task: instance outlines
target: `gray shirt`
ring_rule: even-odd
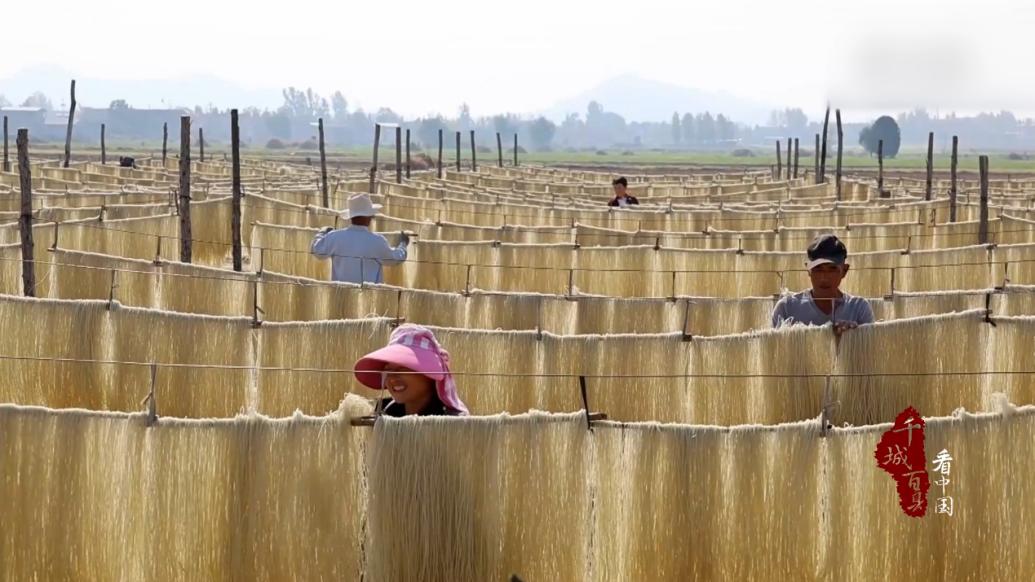
[[[868,324],[874,322],[874,316],[868,301],[864,298],[852,296],[844,292],[842,298],[835,300],[834,312],[829,316],[820,309],[813,300],[811,289],[785,296],[775,305],[772,316],[772,326],[801,324],[808,325],[823,325],[832,321],[850,321],[859,324]]]
[[[332,280],[353,283],[383,283],[382,265],[396,265],[406,260],[408,252],[403,244],[393,249],[382,234],[372,232],[365,226],[352,225],[346,228],[325,233],[319,233],[315,236],[311,245],[311,253],[320,259],[332,258]]]

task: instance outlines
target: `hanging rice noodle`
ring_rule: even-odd
[[[991,277],[993,285],[997,287],[1011,285],[1035,285],[1035,244],[1020,244],[1016,245],[998,245],[993,252],[993,261]]]
[[[998,580],[1035,567],[1035,552],[1026,544],[1005,543],[988,546],[982,539],[1023,539],[1031,534],[1035,508],[1029,500],[1035,490],[1023,476],[1026,457],[1009,453],[1011,443],[1030,438],[1035,425],[1035,409],[1028,407],[999,413],[927,419],[926,441],[928,462],[943,448],[953,455],[950,491],[955,499],[956,512],[952,517],[936,514],[936,488],[928,494],[928,514],[924,519],[907,518],[899,507],[894,481],[876,467],[872,453],[886,425],[834,430],[823,440],[816,421],[769,427],[715,427],[601,424],[594,436],[596,466],[593,565],[594,579],[708,580],[775,576],[781,579],[865,579],[892,576]]]
[[[173,214],[177,212],[176,207],[167,201],[150,204],[120,204],[108,205],[104,207],[104,216],[106,220],[115,220]],[[102,213],[98,212],[97,217]]]
[[[318,260],[309,253],[311,242],[318,229],[306,229],[294,227],[280,227],[258,223],[253,226],[250,254],[252,258],[251,269],[263,271],[267,270],[325,281],[330,279],[331,267],[331,260]]]
[[[298,410],[308,414],[325,414],[333,409],[345,393],[358,392],[366,396],[377,396],[375,392],[361,386],[349,371],[360,357],[385,345],[390,332],[389,321],[384,319],[312,322],[264,323],[256,336],[259,345],[253,346],[256,365],[265,368],[291,368],[257,370],[255,376],[255,391],[256,411],[273,416],[287,416]]]
[[[474,413],[521,412],[534,408],[563,412],[579,408],[577,375],[590,376],[595,401],[617,420],[667,419],[676,422],[734,423],[791,421],[813,416],[818,408],[825,375],[830,374],[835,397],[842,402],[834,417],[851,423],[882,422],[909,404],[943,415],[961,404],[977,410],[988,406],[988,397],[1000,384],[1015,402],[1035,402],[1035,393],[1020,376],[1007,382],[986,373],[1024,370],[1021,354],[1035,351],[1032,317],[997,317],[995,328],[984,321],[984,311],[921,318],[864,326],[843,336],[837,349],[831,329],[803,326],[731,336],[686,336],[682,334],[560,336],[532,331],[483,331],[432,327],[453,357],[463,396]],[[0,320],[10,332],[0,347],[1,356],[26,356],[45,360],[12,360],[1,388],[7,401],[50,406],[87,406],[95,409],[132,410],[149,388],[148,363],[160,363],[157,386],[161,399],[178,415],[190,417],[232,414],[245,409],[283,416],[298,408],[308,413],[326,413],[344,393],[359,389],[348,371],[360,356],[385,344],[391,320],[375,319],[283,323],[267,322],[255,330],[251,318],[225,318],[154,311],[99,302],[4,298],[0,303]],[[983,354],[978,360],[960,360],[942,347],[965,341],[974,345],[957,349]],[[135,365],[46,361],[46,357],[129,362]],[[891,376],[854,376],[873,372],[896,374]]]
[[[1030,318],[996,318],[994,327],[984,320],[983,311],[908,319],[862,327],[847,334],[840,341],[834,373],[848,376],[835,378],[832,387],[834,400],[840,402],[833,414],[834,419],[855,424],[864,424],[890,421],[910,404],[925,414],[946,415],[961,406],[971,410],[989,410],[992,392],[1004,392],[1012,401],[1024,404],[1035,403],[1030,378],[1020,377],[1015,379],[1009,374],[986,374],[1030,370],[1024,355],[1035,353],[1035,322]]]
[[[334,414],[319,419],[300,415],[276,420],[254,415],[215,420],[162,419],[148,428],[145,415],[0,405],[0,466],[8,478],[0,479],[0,511],[7,534],[0,541],[0,577],[7,580],[69,580],[83,577],[113,580],[231,579],[359,579],[362,565],[362,537],[364,513],[362,462],[368,429],[350,427],[349,418],[369,412],[369,403],[348,397]]]
[[[817,421],[772,427],[749,426],[729,428],[698,426],[664,426],[652,423],[625,426],[604,424],[594,432],[596,493],[593,540],[593,580],[648,580],[811,579],[817,565],[817,550],[823,543],[821,525],[822,478],[818,470],[821,461]],[[858,462],[871,468],[871,460],[863,457]]]
[[[37,296],[64,299],[112,299],[126,305],[198,314],[233,316],[251,315],[255,275],[175,262],[157,263],[136,259],[123,259],[92,253],[54,249],[47,254],[49,261],[37,264],[37,279],[45,284],[37,286]]]
[[[1031,501],[1035,492],[1027,467],[1030,457],[1015,452],[1014,443],[1030,441],[1035,430],[1035,409],[999,404],[1003,411],[996,414],[958,414],[949,418],[927,419],[925,433],[926,457],[929,464],[944,449],[953,457],[946,494],[953,497],[953,516],[935,513],[942,490],[933,484],[928,494],[928,513],[922,520],[905,516],[899,506],[894,481],[875,467],[873,456],[876,442],[889,425],[836,430],[824,441],[827,459],[823,476],[829,483],[823,532],[827,545],[824,568],[817,570],[821,579],[871,579],[876,576],[945,579],[1011,579],[1018,572],[1035,571],[1035,551],[1030,544],[1013,542],[1032,537],[1035,511]]]
[[[159,245],[158,238],[162,237],[161,256],[166,259],[179,260],[179,216],[164,216],[110,220],[102,222],[91,221],[60,224],[57,228],[57,248],[61,248],[106,254],[127,258],[152,259],[157,255]],[[40,241],[36,246],[36,252],[40,253],[46,246],[53,246],[52,239],[54,239],[53,224],[34,226],[34,238]]]
[[[530,415],[461,419],[437,417],[382,419],[375,428],[368,459],[368,520],[366,542],[366,578],[374,580],[508,580],[513,574],[524,580],[584,580],[589,559],[591,490],[586,477],[591,466],[586,428],[581,415]]]
[[[1011,215],[1003,215],[1001,218],[1002,225],[998,240],[1002,244],[1009,244],[1030,243],[1035,242],[1035,220],[1030,220],[1030,213],[1026,213],[1029,218],[1013,216],[1017,212],[1011,212]]]
[[[870,304],[877,321],[888,321],[930,315],[960,312],[984,308],[986,294],[994,291],[993,289],[973,291],[948,291],[912,293],[908,292],[897,292],[893,295],[879,300],[871,300]]]
[[[1010,286],[1005,289],[1003,293],[993,296],[992,306],[994,309],[994,315],[999,316],[1018,315],[1035,314],[1035,286]]]
[[[833,335],[828,328],[797,326],[749,334],[709,337],[695,337],[691,343],[690,362],[686,372],[694,376],[688,379],[687,389],[690,393],[691,403],[685,422],[729,425],[733,424],[762,422],[769,423],[786,422],[815,416],[822,403],[823,374],[827,374],[834,364]]]
[[[20,244],[4,244],[0,246],[0,293],[12,295],[21,295],[23,291],[22,272],[22,256]]]
[[[397,312],[404,314],[411,313],[400,309],[397,289],[379,285],[360,285],[309,280],[286,276],[266,271],[259,276],[259,304],[263,310],[262,319],[268,321],[310,321],[330,319],[352,319],[370,317],[396,317]]]
[[[61,301],[5,297],[0,300],[0,323],[7,333],[0,335],[0,356],[27,358],[4,361],[5,374],[0,379],[0,401],[55,407],[79,407],[97,410],[134,411],[150,390],[150,364],[193,364],[189,367],[159,366],[154,389],[166,414],[188,417],[229,416],[254,407],[248,405],[249,370],[221,369],[217,366],[252,365],[251,331],[249,320],[178,314],[125,307],[94,301]],[[45,358],[129,362],[135,365],[49,361]],[[197,367],[208,364],[218,367]]]

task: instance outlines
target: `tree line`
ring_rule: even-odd
[[[326,97],[309,88],[286,87],[282,90],[283,104],[274,110],[249,107],[239,110],[242,139],[251,147],[262,147],[275,141],[284,144],[310,142],[316,136],[316,120],[323,118],[328,141],[337,146],[364,146],[372,144],[374,123],[398,123],[409,129],[415,147],[436,147],[439,129],[444,131],[452,144],[452,132],[462,132],[465,140],[472,129],[489,146],[494,145],[493,133],[503,134],[509,146],[511,134],[519,133],[522,147],[539,150],[652,149],[705,149],[725,151],[746,147],[771,147],[775,139],[800,138],[807,147],[822,129],[821,120],[811,120],[799,107],[772,111],[766,125],[749,125],[732,119],[720,112],[674,112],[667,121],[629,121],[596,101],[589,102],[584,112],[573,112],[557,123],[543,116],[524,116],[511,113],[474,117],[468,104],[462,104],[453,116],[435,115],[407,118],[386,106],[370,111],[352,107],[342,91],[335,91]],[[932,116],[922,108],[896,116],[882,116],[876,125],[868,123],[845,124],[846,143],[857,143],[873,154],[878,140],[885,139],[885,156],[894,157],[901,144],[925,145],[928,131],[941,136],[959,135],[969,147],[994,148],[1035,148],[1035,124],[1030,120],[1020,120],[1008,112],[970,117]],[[207,141],[223,142],[229,139],[228,109],[195,107],[178,110],[139,110],[120,98],[111,102],[106,110],[93,110],[94,116],[77,116],[77,121],[106,122],[110,138],[146,140],[160,136],[162,122],[175,123],[181,113],[191,114],[195,126],[204,127]],[[21,102],[21,107],[54,110],[49,97],[37,91]],[[92,128],[77,125],[75,139],[91,139]],[[11,107],[11,102],[0,94],[0,108]],[[394,132],[384,137],[386,145],[392,143]]]

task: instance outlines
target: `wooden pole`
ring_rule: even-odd
[[[232,167],[232,213],[231,222],[233,270],[239,272],[243,270],[241,239],[241,202],[242,196],[240,162],[240,151],[239,118],[237,109],[231,109],[231,145]],[[324,178],[324,200],[326,200],[326,178]]]
[[[927,154],[926,171],[925,200],[932,200],[933,165],[933,156],[934,136],[934,132],[929,132]]]
[[[878,149],[877,153],[878,157],[878,178],[877,182],[878,188],[878,197],[883,198],[885,197],[884,184],[883,159],[883,141],[881,138],[878,142]]]
[[[827,106],[824,120],[820,154],[819,165],[819,183],[826,183],[826,178],[825,174],[826,168],[827,146],[828,137],[829,119],[830,108]]]
[[[814,183],[819,184],[819,176],[820,166],[819,162],[820,150],[820,136],[817,132],[815,135],[814,160]]]
[[[472,166],[472,172],[477,172],[476,150],[475,135],[475,131],[471,129],[470,134],[470,142],[472,157],[471,168]]]
[[[949,195],[950,201],[950,222],[955,223],[957,220],[957,194],[958,196],[957,183],[958,153],[958,136],[952,136],[952,146],[950,172],[950,180],[951,182]]]
[[[76,105],[75,88],[75,81],[74,78],[71,82],[70,94],[71,98],[70,110],[67,124],[64,159],[63,167],[68,168],[70,164],[71,147],[71,143]]]
[[[198,134],[199,132],[199,162],[205,162],[204,145],[203,128],[199,127]]]
[[[438,131],[438,145],[437,168],[437,178],[442,180],[443,174],[443,150],[444,134],[444,130],[440,128]]]
[[[370,194],[375,194],[375,185],[378,163],[381,129],[380,124],[375,124],[375,133],[373,155],[373,163],[370,172],[370,178],[368,190]]]
[[[405,176],[408,181],[411,177],[411,153],[410,146],[411,140],[410,133],[410,129],[406,129],[405,134],[405,151],[406,155],[405,168]]]
[[[9,144],[8,123],[8,116],[3,116],[3,161],[2,168],[3,172],[9,172],[11,171],[8,148]]]
[[[989,173],[988,156],[983,155],[979,157],[980,200],[980,206],[978,244],[987,244],[988,240],[988,221]]]
[[[514,165],[516,168],[519,164],[518,159],[518,135],[516,132],[513,137],[514,137],[514,142],[513,157]]]
[[[799,138],[794,138],[794,163],[793,178],[797,179],[799,175]]]
[[[318,119],[318,131],[319,149],[321,169],[321,200],[324,208],[330,208],[327,170],[325,148],[325,142],[324,123],[322,117]]]
[[[162,153],[162,163],[164,168],[167,158],[168,126],[167,128],[167,122],[163,124],[163,130]]]
[[[104,123],[102,123],[101,126],[100,142],[101,150],[101,161],[102,165],[106,165],[106,153],[105,132],[106,128]]]
[[[21,209],[19,222],[21,238],[23,293],[27,297],[35,297],[35,279],[34,246],[32,234],[32,196],[31,167],[29,162],[28,143],[28,129],[18,129],[16,142],[19,171],[21,202]]]
[[[191,176],[190,149],[191,132],[190,128],[191,120],[190,116],[181,116],[181,125],[179,171],[180,176],[179,188],[180,240],[181,244],[180,253],[180,262],[192,263],[192,237],[190,212],[191,186],[190,180]]]
[[[396,148],[396,162],[395,166],[396,172],[396,183],[402,183],[402,129],[400,125],[395,128]]]
[[[840,110],[836,109],[837,141],[836,178],[836,200],[842,200],[842,166],[843,144],[843,131]]]
[[[457,131],[456,134],[456,171],[459,172],[461,171],[461,132]]]
[[[781,148],[781,140],[778,139],[776,142],[776,168],[774,174],[774,178],[778,179],[782,178],[782,171]]]
[[[503,159],[502,144],[501,135],[498,131],[496,134],[497,141],[498,155],[498,167],[501,168],[503,167]]]

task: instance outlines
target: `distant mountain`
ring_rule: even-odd
[[[569,113],[585,114],[589,102],[594,100],[600,103],[606,111],[617,113],[629,121],[670,121],[673,112],[686,113],[701,113],[708,111],[715,115],[721,113],[738,123],[757,124],[766,123],[770,112],[778,107],[734,96],[728,93],[700,90],[647,79],[631,74],[612,78],[571,98],[562,100],[539,113],[553,120],[560,121]]]
[[[69,101],[69,81],[75,77],[77,102],[86,107],[107,107],[112,100],[123,99],[134,108],[192,107],[199,105],[207,108],[209,104],[222,108],[235,107],[244,108],[253,106],[274,109],[282,105],[283,101],[280,89],[258,89],[248,88],[216,77],[204,75],[192,75],[178,78],[156,79],[141,78],[130,80],[114,80],[78,77],[72,72],[60,67],[50,65],[24,69],[5,79],[0,79],[0,93],[17,106],[34,91],[43,91],[57,107]]]
[[[63,67],[48,65],[24,69],[5,79],[0,79],[0,94],[17,106],[32,92],[41,91],[49,97],[57,109],[63,109],[69,98],[69,80],[77,79],[77,100],[82,106],[104,108],[117,99],[125,99],[130,106],[138,109],[203,106],[274,109],[284,104],[280,88],[251,88],[210,75],[192,75],[175,78],[147,78],[144,71],[138,79],[118,80],[81,77]],[[595,100],[602,104],[605,110],[617,113],[629,121],[669,121],[673,112],[725,114],[737,123],[764,124],[775,107],[721,92],[705,91],[642,78],[635,75],[623,75],[606,81],[573,97],[561,100],[551,107],[538,113],[560,122],[569,113],[585,114],[589,102]]]

